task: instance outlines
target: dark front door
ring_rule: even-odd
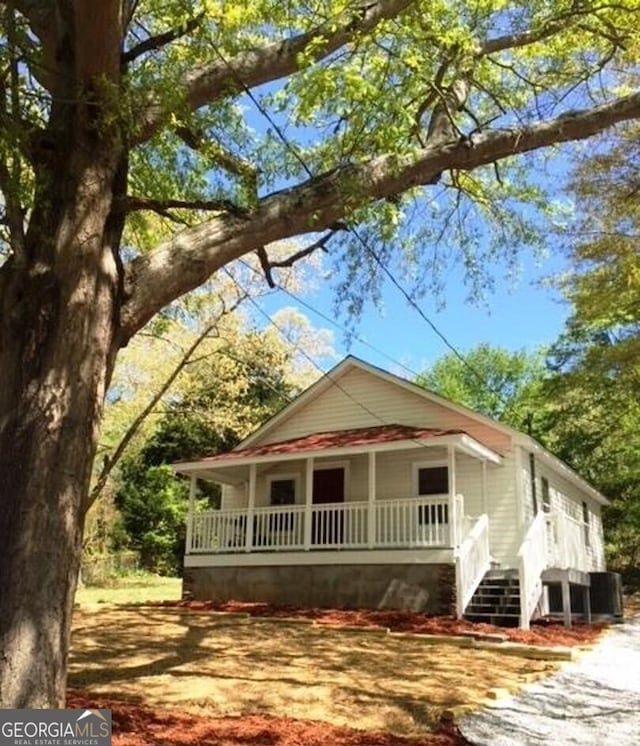
[[[312,542],[317,545],[326,546],[341,544],[343,540],[344,520],[344,514],[341,508],[327,508],[313,509],[312,520]],[[332,468],[314,471],[313,480],[313,504],[319,506],[331,503],[343,503],[345,498],[344,481],[345,474],[343,468]]]

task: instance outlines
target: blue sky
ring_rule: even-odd
[[[542,258],[523,253],[521,260],[521,271],[519,279],[505,281],[499,264],[493,267],[492,273],[496,280],[496,290],[488,295],[482,305],[471,304],[466,299],[467,293],[460,272],[452,271],[448,277],[446,287],[446,307],[442,310],[428,295],[420,301],[420,308],[454,347],[463,354],[482,341],[513,350],[532,350],[554,341],[561,331],[569,309],[557,292],[545,285],[544,280],[561,272],[564,267],[562,256],[549,250],[547,257]],[[449,351],[446,345],[388,281],[382,291],[382,309],[368,303],[359,323],[355,327],[355,334],[369,343],[371,347],[354,338],[349,345],[343,331],[300,304],[297,308],[308,317],[314,327],[332,329],[334,336],[334,347],[339,358],[350,353],[408,378],[412,372],[419,372]],[[305,302],[342,326],[347,321],[335,315],[333,287],[329,283],[301,295]],[[259,304],[271,313],[282,307],[297,307],[294,300],[278,292]],[[332,361],[318,360],[325,369]]]

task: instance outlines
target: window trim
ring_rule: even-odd
[[[590,510],[587,501],[583,500],[582,503],[582,520],[584,531],[584,539],[586,547],[591,547],[591,542],[590,533],[591,521]]]

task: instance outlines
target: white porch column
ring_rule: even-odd
[[[450,546],[455,547],[458,545],[458,522],[459,518],[456,513],[456,504],[455,500],[456,490],[455,465],[455,447],[450,445],[447,449],[448,478],[449,484],[448,506],[449,524],[449,530]]]
[[[246,530],[245,549],[246,553],[252,551],[253,546],[254,522],[256,491],[257,468],[255,462],[249,468],[248,500],[247,521]]]
[[[488,500],[487,477],[487,463],[485,459],[481,463],[481,498],[482,510],[483,514],[488,514]]]
[[[376,508],[375,504],[376,498],[376,452],[370,451],[368,455],[368,501],[367,524],[368,547],[371,549],[375,547],[376,532],[377,528],[376,523]]]
[[[192,552],[193,536],[194,506],[196,491],[196,476],[191,476],[190,480],[188,512],[187,521],[186,546],[185,553],[188,554]]]
[[[311,547],[312,535],[312,516],[313,494],[313,482],[314,458],[306,458],[305,490],[305,502],[304,525],[304,550],[309,551]]]

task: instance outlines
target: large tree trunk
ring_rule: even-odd
[[[113,173],[107,167],[103,173],[84,173],[83,184],[92,181],[93,195],[80,188],[77,202],[69,205],[55,231],[55,259],[26,269],[14,262],[4,271],[0,339],[0,705],[4,707],[47,707],[64,703],[69,627],[79,565],[85,504],[106,385],[114,363],[117,338],[114,312],[117,300],[117,268],[109,246],[105,246],[105,229]],[[66,252],[75,250],[73,262]]]
[[[64,704],[69,627],[79,565],[84,512],[105,389],[113,367],[118,341],[116,323],[118,272],[108,239],[114,164],[107,162],[91,168],[76,162],[73,191],[61,196],[62,209],[56,210],[57,225],[45,220],[31,238],[46,245],[41,260],[27,268],[15,260],[3,268],[1,280],[3,304],[0,331],[0,707],[46,707]]]
[[[116,127],[105,125],[109,99],[117,88],[119,72],[119,3],[113,0],[96,3],[80,0],[73,4],[61,4],[49,31],[50,59],[59,69],[44,146],[36,164],[36,191],[25,239],[0,271],[0,551],[0,707],[34,708],[64,706],[71,615],[80,561],[84,515],[104,396],[119,345],[120,274],[116,257],[122,226],[114,197],[123,192],[126,178],[122,144]]]

